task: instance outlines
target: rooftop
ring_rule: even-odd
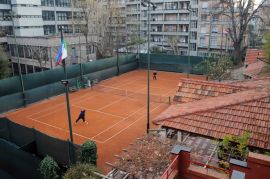
[[[262,58],[264,57],[264,53],[263,50],[253,49],[248,49],[247,52],[245,60],[246,68],[244,69],[243,74],[252,78],[254,78],[258,76],[258,75],[263,69],[266,65],[266,63],[258,59],[258,58]]]
[[[233,84],[226,84],[222,83],[205,81],[197,80],[182,78],[179,83],[178,86],[178,91],[177,91],[175,96],[174,97],[174,101],[179,103],[183,103],[188,102],[200,100],[206,98],[212,97],[221,96],[242,91],[248,88],[249,87],[235,85]]]
[[[258,61],[257,57],[262,58],[264,55],[264,51],[260,49],[247,49],[245,60],[245,64],[249,64],[254,63]]]
[[[254,81],[252,86],[252,82],[245,82],[241,83],[241,87],[247,87],[246,90],[212,98],[202,99],[198,101],[189,103],[172,105],[168,108],[155,119],[154,122],[163,126],[193,133],[201,135],[220,139],[229,134],[233,135],[237,135],[241,134],[245,131],[250,131],[252,134],[249,143],[252,146],[266,149],[270,149],[270,117],[270,104],[269,99],[270,93],[269,89],[270,83],[270,78],[265,78],[260,80],[258,79]],[[197,83],[201,85],[201,82]]]

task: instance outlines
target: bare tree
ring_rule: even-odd
[[[31,54],[33,59],[36,59],[38,62],[42,72],[46,66],[48,59],[48,52],[46,47],[30,46],[27,47],[30,49],[30,50],[32,54]]]
[[[74,6],[81,12],[81,16],[78,18],[74,18],[74,22],[81,25],[81,31],[85,38],[87,46],[93,45],[97,51],[97,57],[101,58],[108,56],[112,56],[115,45],[113,41],[113,36],[115,35],[112,30],[113,30],[112,25],[116,24],[121,22],[120,16],[118,11],[117,4],[112,0],[107,1],[109,2],[103,3],[98,2],[95,0],[74,0]]]
[[[243,43],[246,32],[247,34],[248,25],[253,18],[257,15],[258,11],[266,1],[267,0],[262,0],[260,4],[255,8],[254,6],[255,6],[254,0],[220,0],[220,6],[221,4],[223,10],[221,14],[228,17],[228,18],[230,22],[230,27],[228,28],[228,32],[231,39],[233,43],[234,50],[233,51],[233,55],[234,59],[237,64],[241,63],[241,61],[243,57],[244,52],[246,48]]]
[[[258,15],[260,16],[258,16],[260,19],[259,30],[262,36],[269,31],[270,27],[270,15],[269,10],[270,12],[270,8],[269,4],[268,5],[267,2],[263,5],[262,4],[261,10],[260,10]],[[270,3],[269,1],[268,3],[269,3]]]
[[[11,70],[9,66],[9,63],[8,58],[5,51],[1,48],[3,47],[0,47],[0,79],[2,79],[8,77],[10,74]]]
[[[169,37],[168,42],[169,46],[173,49],[173,53],[177,55],[178,53],[179,55],[178,44],[178,38],[175,36],[171,37]]]

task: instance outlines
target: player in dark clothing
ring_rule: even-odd
[[[153,80],[157,80],[157,76],[156,78],[157,72],[153,72]]]
[[[86,122],[85,119],[85,113],[86,111],[85,110],[81,110],[79,115],[75,123],[76,125],[80,119],[82,119],[84,123],[85,122],[88,124],[87,120]]]

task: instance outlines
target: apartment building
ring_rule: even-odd
[[[199,12],[198,29],[197,46],[198,56],[206,56],[210,54],[220,53],[226,53],[231,50],[232,50],[232,43],[228,33],[228,28],[230,27],[230,23],[231,23],[227,16],[226,16],[220,13],[225,10],[219,5],[219,1],[213,0],[200,0],[200,2],[198,5]],[[191,37],[192,39],[192,34]]]
[[[86,40],[81,33],[81,26],[84,22],[80,19],[84,14],[81,9],[76,6],[75,0],[0,0],[0,43],[8,49],[9,49],[14,73],[18,71],[18,62],[19,60],[24,73],[39,71],[45,68],[54,68],[53,62],[57,52],[59,43],[59,28],[61,25],[68,43],[69,63],[78,63],[82,60],[96,59],[94,46],[90,46],[86,47]],[[217,53],[217,54],[226,53],[232,50],[232,44],[227,30],[231,22],[225,16],[220,14],[221,8],[218,4],[218,0],[150,0],[156,6],[150,8],[150,47],[157,46],[166,52],[183,55],[200,56],[207,56]],[[90,34],[92,42],[100,41],[99,36],[103,35],[107,38],[108,44],[112,44],[110,48],[116,49],[118,44],[120,48],[130,43],[134,35],[147,40],[148,30],[148,7],[143,4],[144,0],[98,0],[97,2],[102,5],[101,11],[105,11],[109,13],[110,17],[108,22],[109,26],[102,30],[97,29],[95,19],[89,25],[91,29],[95,29]],[[146,44],[136,51],[138,52],[146,52]],[[17,55],[15,46],[16,42],[18,45],[18,55]]]
[[[230,39],[228,35],[227,29],[229,26],[229,20],[223,15],[218,14],[221,10],[217,3],[220,1],[212,0],[150,0],[156,7],[155,9],[151,8],[150,13],[150,22],[151,46],[158,46],[167,51],[172,51],[172,53],[176,53],[181,55],[202,56],[207,56],[213,53],[224,53],[232,48]],[[143,0],[126,0],[127,34],[139,33],[141,37],[147,39],[147,8],[142,5]],[[177,45],[177,48],[173,47]]]
[[[259,31],[259,35],[263,36],[266,33],[270,31],[270,12],[269,14],[270,8],[270,0],[266,0],[264,4],[263,4],[261,9],[259,9],[258,16],[261,18],[256,18],[256,22],[258,26],[255,26],[258,28],[255,30]]]
[[[0,0],[0,44],[8,50],[12,64],[12,68],[13,74],[18,74],[19,68],[18,63],[23,73],[29,73],[51,68],[56,68],[54,63],[57,53],[59,47],[60,39],[59,26],[63,27],[63,31],[68,47],[68,55],[67,64],[75,64],[87,60],[95,59],[95,50],[94,46],[86,46],[85,39],[81,33],[81,24],[84,22],[76,23],[76,17],[81,16],[81,10],[73,6],[73,0]],[[92,38],[92,40],[96,40],[96,38]]]

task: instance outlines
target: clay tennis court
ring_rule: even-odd
[[[109,170],[104,162],[112,162],[116,159],[113,155],[121,153],[122,149],[126,148],[137,138],[146,133],[147,113],[147,71],[143,70],[137,70],[120,75],[100,82],[92,88],[82,89],[76,92],[70,93],[70,105],[72,121],[74,143],[81,144],[87,139],[95,141],[98,148],[98,167],[105,172]],[[6,116],[15,122],[26,126],[35,128],[40,131],[52,136],[66,140],[69,140],[69,134],[68,119],[66,107],[66,99],[64,94],[39,102],[6,114]],[[184,74],[165,72],[158,72],[157,76],[157,80],[153,80],[151,71],[150,92],[151,93],[150,114],[151,120],[169,106],[169,96],[173,97],[177,89],[179,78],[187,76]],[[88,124],[81,122],[75,125],[75,121],[81,109],[86,109],[86,118]],[[205,79],[201,76],[191,75],[192,78],[199,79]],[[150,123],[150,128],[156,128],[158,127]]]

